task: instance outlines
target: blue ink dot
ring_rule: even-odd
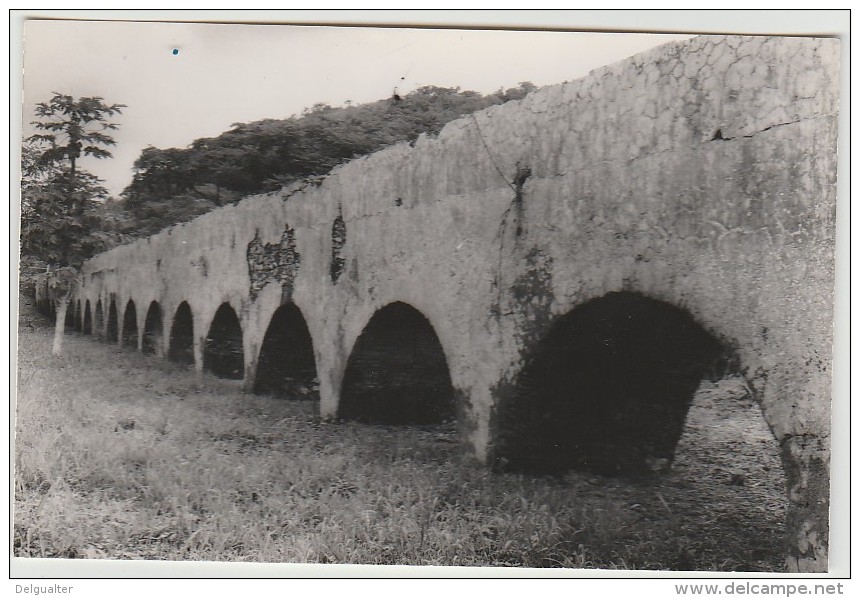
[[[172,51],[173,56],[174,55],[178,55],[179,54],[179,50],[176,48],[175,47]]]

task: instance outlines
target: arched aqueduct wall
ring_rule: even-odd
[[[551,87],[450,123],[436,137],[403,143],[340,166],[321,181],[283,192],[251,197],[150,237],[106,252],[87,262],[74,297],[103,305],[106,323],[110,294],[115,294],[121,327],[125,302],[134,299],[141,335],[149,303],[156,299],[162,307],[165,351],[174,312],[183,300],[192,307],[198,369],[209,324],[219,305],[228,300],[240,317],[244,337],[246,382],[252,382],[263,335],[276,308],[290,299],[302,310],[312,336],[319,375],[322,414],[335,415],[345,366],[357,337],[376,311],[394,301],[408,302],[428,318],[441,341],[459,403],[462,436],[480,460],[494,457],[493,410],[521,367],[524,357],[557,318],[585,301],[613,291],[630,290],[686,309],[701,325],[734,349],[782,451],[788,483],[789,569],[815,572],[827,568],[832,310],[833,301],[839,41],[830,39],[707,36],[668,45],[595,71],[583,79]]]

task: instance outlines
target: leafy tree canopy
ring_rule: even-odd
[[[31,124],[41,132],[27,138],[22,149],[21,242],[22,262],[43,264],[54,269],[79,266],[88,257],[119,241],[117,218],[108,215],[102,208],[109,195],[100,180],[90,173],[77,168],[77,161],[82,155],[108,159],[112,155],[104,147],[115,145],[115,140],[107,133],[119,127],[108,119],[122,112],[123,104],[108,105],[99,97],[76,98],[55,92],[51,99],[36,105],[37,120]]]
[[[125,105],[119,104],[107,105],[101,97],[84,97],[77,100],[71,96],[55,92],[49,101],[37,104],[35,111],[38,120],[32,122],[33,126],[45,132],[29,136],[27,142],[47,145],[38,160],[43,164],[56,163],[69,159],[72,174],[74,173],[76,161],[81,155],[99,158],[108,158],[112,155],[103,147],[115,145],[115,140],[105,132],[115,130],[119,127],[106,119],[121,113]]]
[[[54,268],[72,266],[79,267],[85,259],[120,242],[125,238],[121,233],[121,218],[108,213],[104,208],[108,193],[97,177],[85,171],[79,170],[76,175],[76,186],[70,193],[68,187],[69,168],[64,166],[54,168],[35,176],[24,171],[21,192],[21,255]]]

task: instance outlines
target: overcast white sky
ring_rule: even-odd
[[[345,102],[362,103],[389,97],[395,89],[404,94],[424,85],[455,87],[486,93],[530,81],[539,86],[575,79],[596,68],[664,43],[690,36],[646,34],[586,34],[562,32],[398,29],[332,27],[32,20],[25,23],[23,118],[27,135],[35,103],[48,100],[54,91],[76,96],[101,96],[109,103],[122,103],[128,106],[116,120],[120,125],[112,160],[83,159],[80,165],[106,180],[111,193],[118,194],[130,182],[132,164],[145,146],[184,147],[197,138],[219,135],[233,123],[269,118],[287,118],[320,101],[338,106]]]

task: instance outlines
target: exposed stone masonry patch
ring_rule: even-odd
[[[341,213],[339,213],[332,226],[332,252],[331,271],[330,271],[332,283],[336,283],[344,270],[345,260],[341,256],[341,252],[346,240],[346,226]]]
[[[250,296],[253,301],[265,286],[273,281],[281,284],[285,295],[291,296],[294,281],[301,263],[301,254],[297,252],[295,241],[295,231],[286,224],[284,232],[279,242],[272,244],[261,242],[258,229],[254,238],[249,244],[247,250],[247,260],[251,282],[250,289]]]

